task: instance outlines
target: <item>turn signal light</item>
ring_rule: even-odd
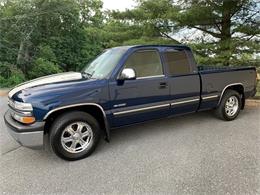
[[[35,118],[30,116],[31,117],[21,117],[21,122],[26,124],[30,124],[35,122]]]

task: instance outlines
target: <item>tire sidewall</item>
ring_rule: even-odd
[[[86,113],[80,112],[72,112],[64,115],[59,118],[53,126],[51,130],[50,139],[50,143],[53,150],[58,156],[66,160],[78,160],[86,157],[90,155],[95,149],[99,141],[100,137],[99,125],[98,124],[94,118],[90,115]],[[84,122],[88,124],[91,128],[93,133],[93,139],[89,146],[84,150],[82,152],[76,153],[71,153],[64,149],[61,142],[61,137],[64,130],[67,126],[76,122]]]

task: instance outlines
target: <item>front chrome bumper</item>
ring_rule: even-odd
[[[23,146],[34,149],[39,149],[43,147],[44,141],[43,142],[44,136],[44,128],[45,122],[36,122],[30,125],[24,125],[15,121],[11,116],[11,115],[10,111],[7,111],[4,116],[5,123],[7,127],[7,129],[9,133],[17,142]]]

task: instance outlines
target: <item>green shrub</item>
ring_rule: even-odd
[[[57,61],[56,57],[52,49],[49,45],[40,45],[38,48],[38,50],[37,57],[40,58],[47,60],[51,62],[56,63]]]
[[[48,75],[62,72],[60,68],[57,64],[53,64],[55,63],[49,61],[42,58],[37,58],[34,62],[34,63],[31,70],[28,74],[30,79],[31,79],[39,77]]]
[[[0,76],[0,87],[6,87],[4,86],[6,82],[6,79],[4,77]]]
[[[25,81],[25,77],[21,70],[16,67],[16,66],[6,62],[2,62],[1,64],[0,62],[0,87],[11,87],[21,83]]]

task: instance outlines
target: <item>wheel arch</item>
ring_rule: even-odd
[[[242,104],[241,109],[244,109],[245,104],[245,100],[244,87],[242,83],[232,83],[234,84],[230,84],[225,87],[222,91],[221,94],[218,104],[219,105],[226,90],[230,89],[235,91],[239,93],[241,96]]]
[[[100,125],[101,130],[104,135],[105,140],[109,141],[110,137],[110,130],[106,115],[106,114],[103,108],[99,104],[93,103],[85,103],[83,104],[76,104],[65,106],[59,107],[54,109],[50,111],[45,115],[43,120],[46,121],[46,126],[45,124],[44,132],[45,134],[49,132],[50,127],[53,121],[61,114],[71,111],[83,111],[91,115],[97,120]]]

